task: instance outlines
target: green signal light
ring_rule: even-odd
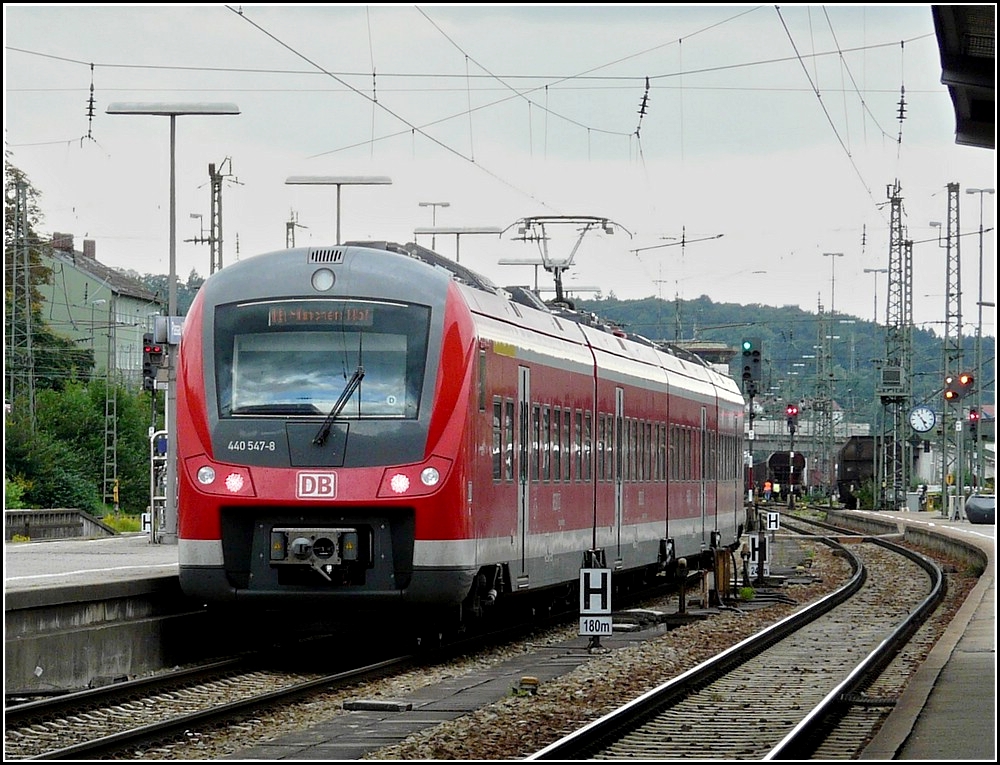
[[[752,349],[753,345],[751,341],[749,340],[744,340],[742,343],[742,348],[744,351],[748,351]]]

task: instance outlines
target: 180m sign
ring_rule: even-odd
[[[584,636],[608,636],[612,634],[613,630],[613,622],[611,616],[580,616],[580,622],[579,635]]]

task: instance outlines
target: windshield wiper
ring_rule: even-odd
[[[318,446],[322,446],[328,437],[331,429],[333,420],[337,417],[355,391],[359,386],[365,374],[363,366],[359,365],[345,388],[327,416],[313,440],[312,443]]]

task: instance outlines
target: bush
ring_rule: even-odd
[[[102,518],[103,522],[114,529],[118,533],[136,532],[141,531],[141,517],[137,515],[118,513],[110,513]]]
[[[37,394],[32,424],[23,401],[17,400],[12,413],[6,417],[5,442],[6,473],[19,485],[20,493],[12,494],[8,482],[5,492],[22,506],[42,508],[74,507],[101,517],[108,510],[103,501],[104,483],[106,386],[98,379],[88,384],[69,382],[60,390],[41,390]],[[116,466],[119,489],[118,509],[127,513],[140,513],[149,503],[148,395],[117,387],[112,391],[117,400]],[[8,501],[6,507],[17,507]]]
[[[4,501],[4,507],[7,509],[23,509],[27,507],[21,499],[25,490],[24,481],[18,477],[11,479],[5,478]]]

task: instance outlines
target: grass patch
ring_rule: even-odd
[[[112,513],[104,516],[100,519],[105,523],[119,533],[136,532],[141,531],[141,516],[121,513]]]

